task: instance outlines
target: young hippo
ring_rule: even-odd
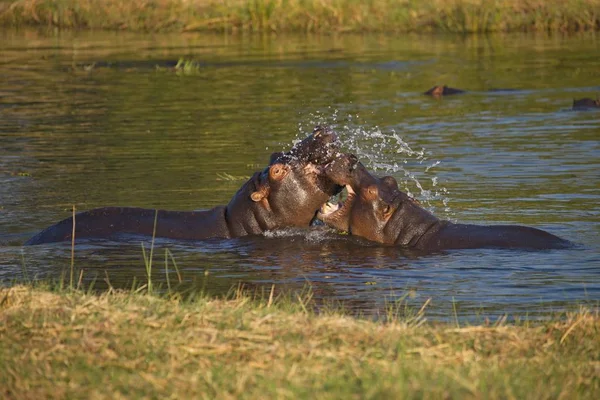
[[[27,241],[24,245],[33,245],[71,240],[74,222],[76,239],[91,238],[117,238],[119,234],[155,235],[159,237],[178,239],[197,240],[212,238],[229,238],[261,233],[268,230],[289,227],[308,227],[320,207],[333,195],[342,189],[321,173],[323,167],[337,156],[339,145],[336,134],[327,128],[318,126],[312,134],[294,146],[288,153],[273,153],[268,167],[256,173],[240,188],[227,205],[203,211],[174,211],[124,207],[104,207],[76,214],[75,221],[70,217],[47,228]],[[156,229],[153,228],[156,215]]]
[[[325,172],[330,179],[348,188],[348,197],[345,202],[335,205],[328,203],[322,207],[318,217],[329,226],[376,242],[427,251],[434,251],[447,249],[494,248],[552,249],[570,247],[571,243],[547,232],[531,227],[512,225],[488,225],[459,224],[439,219],[423,208],[413,199],[399,189],[396,180],[390,176],[378,178],[370,174],[362,164],[353,155],[343,155],[326,167]]]

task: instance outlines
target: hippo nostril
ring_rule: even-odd
[[[331,142],[334,142],[338,140],[338,136],[337,135],[333,130],[326,126],[317,125],[314,129],[313,132],[313,137],[316,138],[322,137],[326,139]]]

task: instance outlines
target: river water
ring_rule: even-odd
[[[368,167],[380,174],[391,174],[437,216],[461,222],[522,224],[542,228],[579,244],[575,249],[543,251],[463,250],[423,256],[315,229],[271,232],[263,236],[198,242],[156,241],[153,280],[165,284],[165,251],[170,250],[183,278],[182,287],[199,287],[212,294],[223,294],[238,284],[255,291],[311,290],[317,304],[336,304],[363,315],[383,315],[398,298],[417,308],[431,298],[426,315],[434,319],[538,315],[585,305],[597,307],[600,293],[600,111],[570,111],[573,98],[594,97],[600,92],[600,38],[591,34],[571,37],[526,35],[470,36],[348,36],[282,37],[190,35],[151,35],[116,33],[42,33],[34,31],[3,31],[0,42],[0,281],[9,284],[25,278],[57,279],[70,266],[70,243],[23,247],[22,243],[40,230],[70,215],[73,205],[79,210],[115,205],[182,210],[203,209],[226,203],[246,178],[266,165],[271,152],[286,149],[320,122],[336,128],[347,151],[355,152]],[[141,241],[148,249],[150,238],[133,237],[123,242],[91,241],[76,246],[75,265],[85,283],[95,282],[96,287],[127,287],[146,280]],[[467,94],[437,100],[421,94],[437,83],[468,90]],[[177,281],[169,256],[170,284]],[[183,68],[172,68],[182,58]]]

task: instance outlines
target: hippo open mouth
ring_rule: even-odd
[[[322,166],[316,165],[311,163],[307,163],[303,168],[303,173],[306,179],[314,189],[330,197],[334,197],[338,195],[344,187],[336,183],[327,177]]]
[[[349,232],[350,230],[349,222],[351,209],[354,203],[356,194],[350,185],[346,185],[342,191],[336,195],[331,197],[326,203],[324,203],[317,214],[318,219],[340,231]]]
[[[318,218],[330,226],[336,229],[348,232],[349,230],[351,211],[356,199],[356,193],[352,186],[356,168],[359,164],[357,157],[351,154],[339,153],[335,158],[323,167],[323,174],[331,181],[342,186],[344,190],[340,190],[339,197],[334,196],[322,206],[317,214]]]

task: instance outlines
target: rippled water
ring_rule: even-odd
[[[317,123],[331,123],[345,143],[345,149],[356,153],[371,170],[391,175],[439,216],[462,222],[524,224],[545,229],[580,244],[576,249],[544,251],[462,250],[424,256],[317,229],[269,233],[265,236],[197,242],[156,241],[155,281],[164,281],[165,249],[171,250],[187,286],[194,284],[213,294],[224,293],[239,282],[256,290],[312,288],[318,302],[340,302],[362,314],[382,315],[392,299],[410,294],[409,302],[418,307],[431,297],[430,317],[447,318],[456,312],[464,317],[535,314],[599,302],[600,296],[600,112],[571,112],[572,98],[595,97],[600,91],[600,43],[595,36],[447,36],[238,37],[195,35],[141,35],[102,33],[66,33],[56,36],[26,31],[3,33],[0,46],[0,280],[7,283],[30,276],[57,278],[70,263],[70,243],[22,248],[21,243],[41,229],[69,215],[73,204],[80,210],[112,205],[175,209],[200,209],[226,203],[247,176],[266,165],[270,152],[287,148]],[[88,283],[126,287],[145,278],[140,239],[133,237],[123,242],[93,241],[77,246],[75,263]],[[468,94],[436,100],[420,94],[437,83],[469,90]],[[196,61],[192,68],[176,72],[171,68],[181,58]]]

